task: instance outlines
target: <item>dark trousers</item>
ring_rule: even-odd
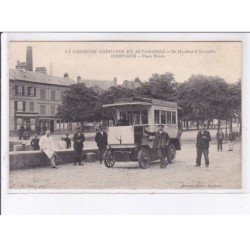
[[[222,148],[222,141],[217,141],[217,150],[219,151],[222,150],[220,151],[224,150]]]
[[[82,153],[82,148],[78,149],[80,148],[74,148],[74,151],[75,163],[81,163],[82,161],[82,157],[83,151]]]
[[[99,155],[98,156],[100,163],[102,163],[103,157],[103,155],[105,151],[106,147],[104,146],[100,147],[102,146],[99,147],[98,145],[99,153],[98,151]]]
[[[196,163],[199,167],[201,164],[201,159],[203,153],[205,160],[205,165],[209,165],[209,148],[197,147],[197,154]]]
[[[157,148],[157,154],[160,159],[161,165],[162,166],[166,166],[167,163],[165,159],[165,149],[163,148]]]

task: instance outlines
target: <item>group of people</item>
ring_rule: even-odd
[[[51,136],[50,131],[47,130],[43,136],[39,139],[37,133],[31,141],[31,145],[33,148],[33,150],[40,150],[45,153],[49,160],[52,168],[57,168],[56,164],[58,157],[59,156],[55,153],[56,149],[53,138]],[[83,144],[85,140],[85,137],[81,130],[80,126],[75,129],[77,130],[72,139],[73,143],[74,155],[74,161],[73,165],[83,165],[82,160],[83,162]],[[103,131],[103,127],[104,126],[100,125],[95,137],[95,140],[97,144],[99,151],[99,158],[100,164],[102,164],[103,154],[105,150],[108,143],[107,142],[107,135],[105,131]],[[61,137],[61,139],[58,144],[58,149],[70,149],[71,147],[71,140],[68,133],[66,133],[66,137]]]
[[[31,130],[29,123],[28,125],[27,123],[26,128],[24,125],[20,125],[20,126],[18,130],[18,132],[19,140],[25,139],[29,139]],[[39,125],[38,124],[35,128],[35,131],[36,135],[40,135],[42,132],[42,135],[46,135],[45,134],[48,129],[44,124],[42,127]]]
[[[237,137],[239,136],[238,131],[236,131],[230,130],[229,134],[228,135],[228,143],[229,147],[228,151],[233,151],[234,147],[234,144]],[[217,148],[218,152],[221,151],[223,151],[223,145],[222,147],[224,140],[224,134],[221,128],[220,128],[217,133],[216,135],[217,143]]]
[[[150,132],[145,129],[144,130],[145,133],[151,136],[154,136],[153,149],[157,154],[160,160],[160,167],[163,168],[167,166],[166,155],[167,157],[167,149],[169,142],[169,137],[168,133],[164,131],[164,125],[159,125],[158,131],[154,132]],[[206,129],[206,124],[201,124],[201,130],[197,133],[196,142],[197,153],[196,160],[196,167],[201,167],[201,162],[202,154],[204,155],[205,161],[205,166],[209,168],[209,146],[211,139],[210,132]],[[55,148],[53,139],[50,135],[50,131],[46,131],[39,141],[37,133],[30,143],[34,150],[42,150],[47,156],[50,160],[52,168],[56,168],[56,158],[58,157],[55,152]],[[85,136],[81,131],[81,127],[78,127],[76,132],[73,136],[74,160],[74,165],[82,165],[83,155],[83,144],[85,140]],[[100,164],[102,164],[104,152],[108,144],[107,139],[107,135],[103,128],[101,124],[95,136],[95,141],[98,147],[99,151],[99,160]],[[62,137],[58,144],[58,149],[67,149],[71,148],[71,140],[67,132],[66,137]],[[222,147],[224,139],[224,134],[221,128],[217,132],[216,136],[217,142],[217,150],[222,151],[223,147]],[[236,132],[231,130],[228,136],[229,151],[233,151],[235,141],[237,134]]]
[[[198,132],[197,137],[196,147],[197,147],[196,167],[200,167],[201,165],[201,160],[202,154],[204,155],[206,168],[207,167],[209,167],[209,143],[211,140],[210,132],[206,129],[206,124],[202,124],[202,129]],[[238,132],[231,129],[228,135],[228,143],[229,147],[228,151],[233,151],[235,141],[237,136],[239,136]],[[217,131],[216,135],[217,145],[217,151],[223,151],[223,148],[224,134],[221,128]]]

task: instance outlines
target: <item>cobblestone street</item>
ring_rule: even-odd
[[[110,169],[98,163],[85,163],[84,166],[73,166],[72,164],[60,165],[58,170],[46,167],[42,168],[15,170],[10,171],[10,188],[17,189],[110,189],[192,189],[196,188],[207,189],[236,189],[241,187],[241,145],[238,141],[233,152],[228,152],[228,145],[224,144],[224,152],[217,152],[217,148],[216,144],[210,145],[210,167],[205,169],[203,157],[201,167],[194,167],[196,154],[196,148],[194,144],[185,143],[182,147],[182,150],[177,152],[176,162],[168,165],[167,168],[161,169],[158,162],[153,162],[148,169],[140,169],[137,162],[121,163],[116,163],[115,167]]]

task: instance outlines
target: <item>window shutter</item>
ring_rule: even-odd
[[[34,96],[36,96],[36,87],[34,87]]]
[[[22,95],[25,95],[25,88],[26,87],[22,86]]]
[[[26,104],[24,100],[23,102],[23,110],[25,113],[26,109]]]
[[[17,101],[14,101],[14,110],[17,111]]]
[[[28,87],[27,91],[28,89],[28,96],[30,96],[30,91],[31,87]]]
[[[15,95],[19,94],[17,92],[17,87],[19,86],[15,85],[14,86],[14,91]]]

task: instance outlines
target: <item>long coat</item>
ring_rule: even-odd
[[[210,132],[206,130],[203,133],[203,135],[201,131],[198,132],[197,137],[196,147],[201,148],[209,148],[209,143],[211,140]],[[207,138],[203,138],[204,135]]]
[[[85,137],[83,133],[80,133],[80,135],[77,133],[75,133],[73,137],[74,145],[74,150],[77,151],[81,151],[83,148],[83,142],[85,141]]]
[[[97,144],[98,148],[102,148],[108,145],[107,140],[107,134],[104,130],[103,133],[103,134],[99,131],[96,133],[95,140]]]
[[[163,131],[161,134],[159,131],[155,132],[150,132],[146,130],[144,130],[145,133],[151,136],[155,136],[153,144],[153,149],[155,150],[159,148],[164,148],[166,147],[169,140],[169,136],[168,133]]]

